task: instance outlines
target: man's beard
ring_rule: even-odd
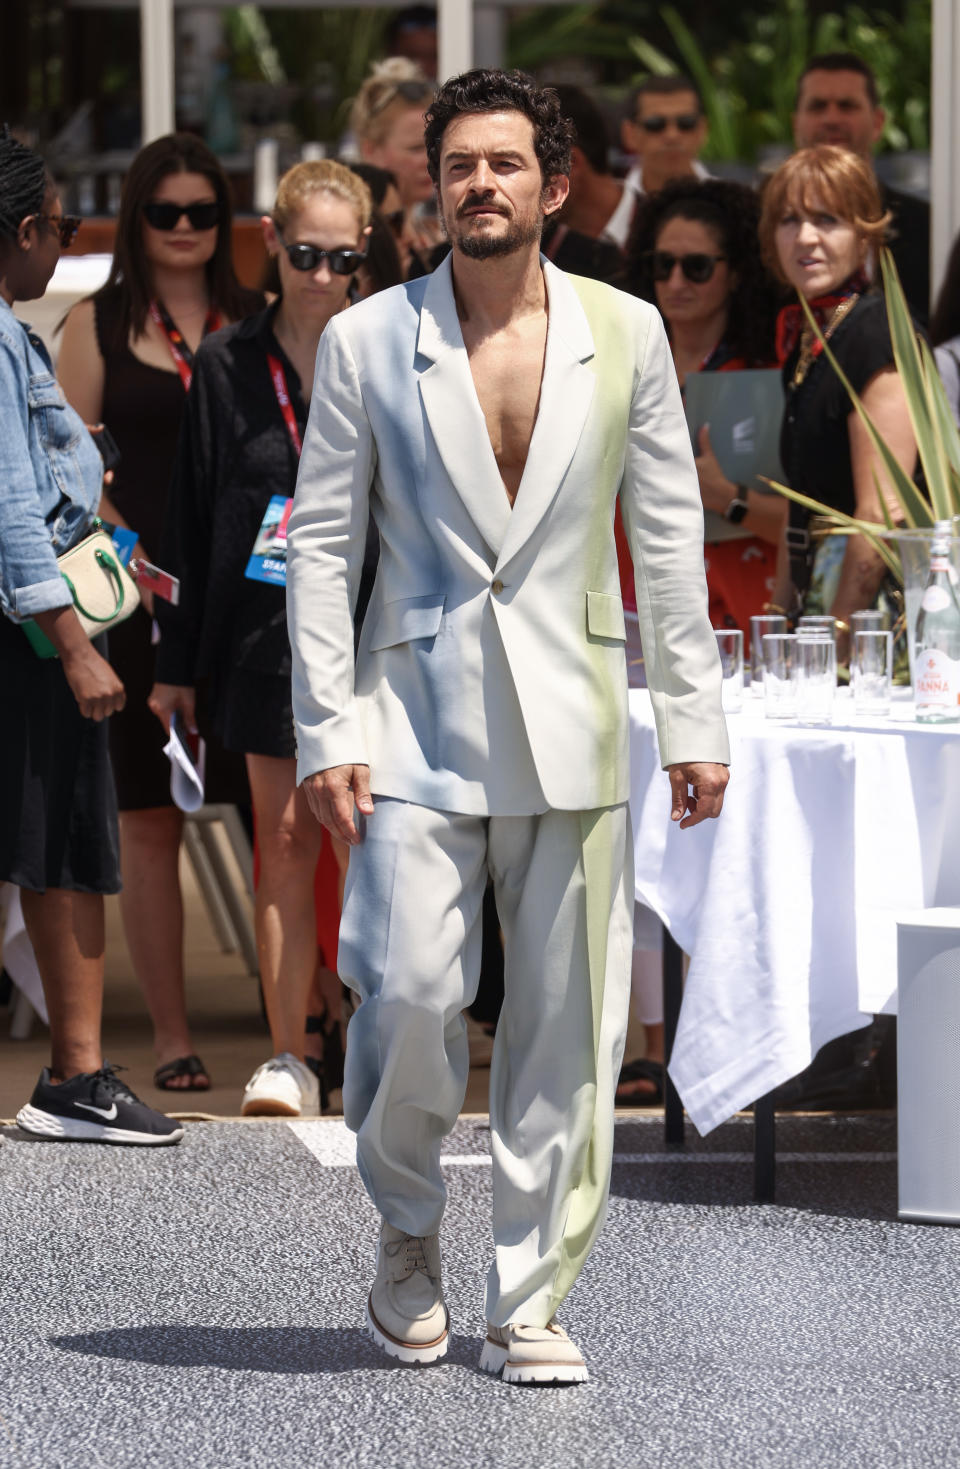
[[[544,214],[538,211],[536,215],[525,220],[515,220],[503,231],[497,234],[485,232],[474,234],[463,234],[447,229],[451,244],[465,256],[475,260],[483,260],[507,256],[539,241],[542,233]]]

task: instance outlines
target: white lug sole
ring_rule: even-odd
[[[402,1342],[385,1333],[374,1317],[368,1299],[366,1311],[366,1325],[368,1334],[377,1345],[388,1355],[408,1365],[426,1365],[442,1359],[447,1353],[449,1337],[449,1313],[443,1334],[432,1342],[421,1344]]]
[[[19,1127],[30,1134],[52,1140],[84,1141],[139,1146],[161,1146],[177,1143],[185,1134],[182,1126],[170,1133],[162,1135],[149,1134],[112,1127],[106,1124],[70,1119],[51,1114],[27,1104],[18,1112],[16,1120]]]
[[[515,1384],[569,1384],[589,1381],[586,1365],[547,1361],[534,1363],[510,1362],[508,1349],[486,1339],[481,1353],[480,1370],[495,1376],[500,1376],[504,1382]]]

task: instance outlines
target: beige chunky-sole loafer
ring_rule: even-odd
[[[446,1355],[449,1337],[449,1316],[442,1293],[439,1242],[438,1235],[422,1237],[408,1235],[384,1221],[381,1227],[378,1248],[376,1277],[367,1302],[367,1329],[373,1340],[389,1355],[407,1364],[430,1364]]]
[[[563,1329],[554,1322],[543,1328],[514,1323],[495,1328],[488,1323],[488,1331],[479,1362],[481,1370],[501,1377],[504,1382],[516,1384],[570,1384],[588,1381],[588,1372],[580,1352]]]

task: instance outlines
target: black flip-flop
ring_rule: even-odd
[[[174,1092],[205,1091],[210,1090],[211,1082],[205,1067],[197,1055],[193,1054],[183,1057],[177,1058],[157,1068],[154,1074],[153,1082],[157,1089]],[[188,1086],[180,1087],[170,1085],[174,1080],[184,1076],[190,1078]],[[201,1076],[206,1077],[207,1086],[198,1085],[194,1079]]]

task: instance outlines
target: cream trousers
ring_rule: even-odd
[[[490,1085],[495,1257],[487,1278],[486,1316],[494,1324],[546,1325],[572,1285],[603,1223],[612,1155],[613,1101],[627,1023],[631,964],[633,887],[630,823],[626,805],[585,812],[548,811],[540,815],[479,817],[450,813],[380,797],[361,844],[351,851],[339,945],[341,977],[362,999],[349,1025],[344,1090],[345,1121],[357,1134],[358,1165],[365,1185],[381,1214],[394,1226],[417,1236],[438,1232],[446,1196],[439,1160],[442,1141],[458,1119],[470,1067],[463,1010],[475,997],[480,965],[482,898],[490,873],[505,940],[505,999],[493,1050]]]

